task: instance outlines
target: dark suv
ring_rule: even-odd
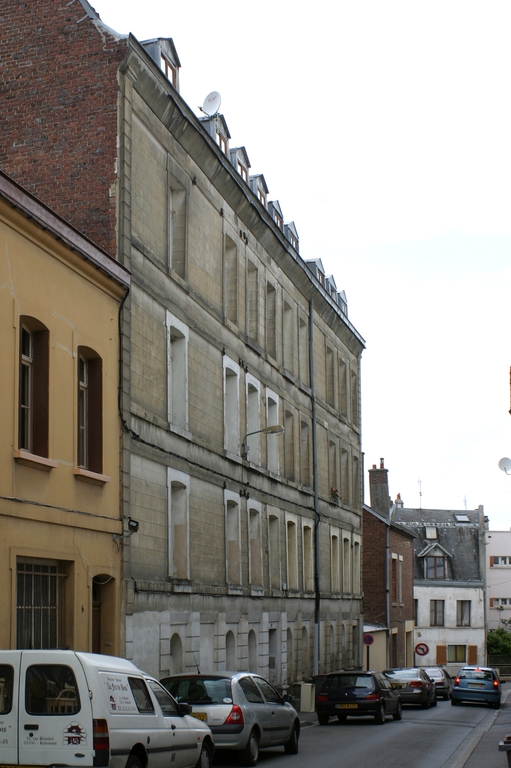
[[[360,672],[338,671],[316,679],[317,686],[316,693],[316,711],[320,725],[327,725],[331,716],[336,716],[340,722],[344,722],[348,716],[374,716],[376,723],[383,724],[387,715],[392,715],[395,720],[400,720],[402,716],[401,700],[399,694],[393,690],[388,680],[382,673],[374,671]]]

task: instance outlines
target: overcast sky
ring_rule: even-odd
[[[132,32],[139,40],[172,36],[181,61],[181,94],[197,114],[208,92],[219,91],[233,146],[246,146],[253,173],[264,173],[271,199],[279,200],[286,221],[295,221],[303,259],[321,258],[326,270],[347,293],[350,319],[367,342],[362,361],[362,421],[366,471],[384,456],[393,499],[399,491],[407,507],[471,509],[483,504],[493,530],[511,528],[511,479],[498,469],[499,458],[511,455],[510,387],[511,337],[511,164],[510,47],[511,7],[509,0],[385,0],[318,0],[303,7],[289,0],[228,5],[210,2],[175,3],[152,0],[90,0],[104,22],[120,33]]]

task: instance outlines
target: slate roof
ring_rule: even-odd
[[[417,538],[414,544],[414,583],[425,582],[424,557],[430,555],[446,556],[447,564],[447,574],[446,581],[483,582],[483,565],[480,561],[480,552],[481,542],[486,525],[486,521],[481,507],[476,510],[428,510],[396,507],[393,511],[392,520],[416,533]],[[436,526],[437,539],[426,537],[426,526]],[[435,583],[429,579],[428,584]],[[456,516],[465,521],[461,522]]]

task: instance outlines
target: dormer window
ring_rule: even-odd
[[[241,163],[239,159],[237,161],[237,170],[240,175],[243,179],[244,181],[248,183],[248,169]]]
[[[259,187],[257,190],[257,195],[260,202],[266,207],[267,203],[267,197],[263,190]]]
[[[227,154],[227,141],[225,137],[219,132],[217,130],[216,137],[217,143],[224,154]]]
[[[425,558],[426,572],[426,579],[445,579],[446,577],[445,557],[441,556],[428,556]]]
[[[283,219],[278,212],[275,211],[274,214],[274,219],[278,227],[282,230],[283,230]]]
[[[268,189],[263,174],[258,175],[249,177],[249,182],[252,190],[257,197],[260,203],[267,209],[267,201]]]
[[[283,217],[282,210],[278,201],[271,201],[268,205],[268,209],[272,217],[278,228],[282,231],[284,231],[284,222]]]
[[[161,68],[164,73],[169,81],[171,82],[174,87],[177,87],[177,68],[167,57],[162,55],[161,58]]]
[[[295,248],[296,251],[298,246],[298,241],[296,237],[294,237],[294,235],[290,233],[289,236],[289,240],[293,248]]]
[[[431,539],[436,540],[437,538],[437,530],[436,526],[427,526],[426,525],[425,530],[426,539]]]

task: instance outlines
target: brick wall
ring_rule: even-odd
[[[116,254],[116,227],[115,166],[117,155],[117,70],[125,54],[126,42],[115,38],[95,26],[78,0],[71,3],[66,0],[0,0],[2,23],[2,46],[0,52],[0,95],[2,106],[2,129],[0,133],[0,168],[112,255]]]
[[[364,509],[363,514],[363,538],[362,571],[364,599],[364,622],[385,624],[386,620],[386,525]]]

